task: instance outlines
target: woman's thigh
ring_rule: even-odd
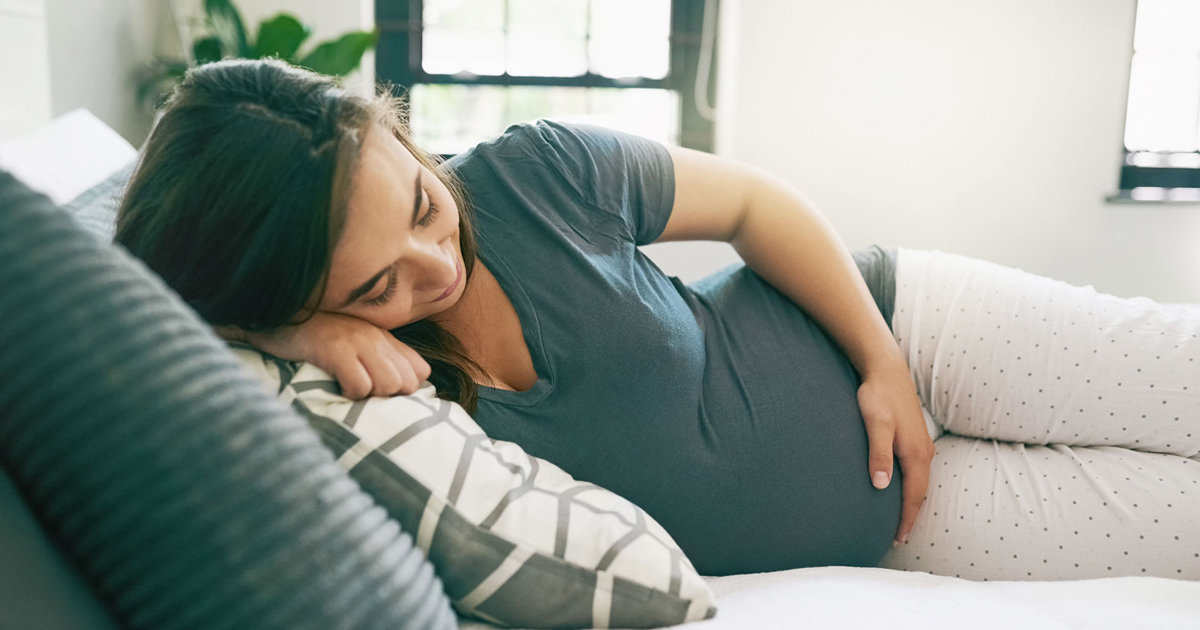
[[[1069,444],[1079,446],[1115,446],[1191,457],[1200,452],[1200,311],[1158,304],[1146,298],[1121,298],[982,260],[935,251],[899,249],[893,332],[909,363],[920,396],[936,422],[950,434],[1036,444]]]
[[[1167,454],[1141,452],[1117,447],[1075,447],[1059,444],[1041,446],[947,435],[937,440],[927,499],[907,542],[889,551],[879,566],[980,580],[1061,580],[1134,575],[1200,580],[1200,461]]]

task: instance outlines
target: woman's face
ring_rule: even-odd
[[[351,178],[350,198],[343,232],[333,251],[327,288],[317,310],[350,315],[370,322],[383,329],[391,329],[444,312],[458,302],[465,288],[465,272],[459,245],[459,211],[448,189],[385,128],[373,127],[363,140],[359,162]]]

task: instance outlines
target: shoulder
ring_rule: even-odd
[[[572,197],[577,203],[609,213],[614,213],[634,222],[643,207],[649,207],[651,217],[669,214],[674,185],[673,162],[666,146],[656,141],[626,132],[597,125],[541,119],[509,126],[500,136],[476,145],[446,163],[465,180],[470,180],[483,189],[493,185],[517,185],[542,189],[563,185],[572,191]]]
[[[635,170],[641,157],[658,150],[665,156],[665,147],[650,140],[598,125],[539,119],[509,126],[501,135],[478,144],[445,162],[445,167],[464,174],[482,168],[492,172],[511,172],[515,174],[533,175],[522,170],[532,162],[557,173],[585,195],[601,182],[623,179],[630,170]]]

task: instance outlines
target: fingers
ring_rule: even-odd
[[[869,471],[875,488],[884,488],[890,485],[893,471],[893,455],[898,458],[903,474],[901,519],[896,538],[897,542],[905,542],[925,499],[933,456],[933,446],[926,429],[914,383],[907,369],[888,369],[865,378],[859,389],[859,402],[868,434],[869,446]]]
[[[401,359],[411,366],[411,368],[415,375],[416,383],[412,391],[415,391],[421,382],[428,380],[431,374],[431,367],[427,361],[418,353],[408,345],[389,335],[388,337],[393,349],[399,354]]]
[[[869,457],[868,468],[872,484],[879,489],[886,488],[890,483],[893,471],[893,456],[892,447],[895,430],[893,422],[875,421],[866,425],[869,444]]]
[[[431,374],[431,369],[427,361],[407,345],[387,335],[388,342],[363,348],[349,361],[334,373],[342,387],[342,394],[348,398],[358,399],[370,396],[386,397],[396,395],[406,395],[414,393]]]
[[[369,373],[371,380],[371,386],[370,395],[383,397],[390,396],[398,392],[406,386],[412,386],[415,380],[412,370],[403,362],[395,361],[388,354],[380,352],[365,352],[359,355],[359,360]]]
[[[341,387],[341,394],[348,399],[357,400],[367,397],[372,392],[372,380],[366,368],[358,360],[351,360],[331,371]]]
[[[896,537],[896,541],[905,542],[916,521],[918,513],[925,500],[930,474],[930,462],[920,458],[901,458],[901,466],[903,471],[902,506],[901,518]]]

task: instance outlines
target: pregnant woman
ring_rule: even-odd
[[[390,97],[368,99],[344,93],[327,79],[274,62],[229,61],[194,69],[171,99],[148,141],[121,209],[116,239],[151,267],[221,333],[285,358],[310,361],[334,373],[349,397],[412,392],[425,377],[469,410],[492,438],[508,440],[642,506],[670,532],[701,573],[714,575],[832,564],[894,567],[978,579],[1066,579],[1120,575],[1200,578],[1200,460],[1200,350],[1200,314],[1139,299],[1121,299],[983,261],[937,252],[873,247],[850,255],[827,222],[802,196],[776,178],[746,165],[600,128],[544,122],[520,125],[438,166],[412,143]],[[746,261],[690,286],[663,274],[637,246],[684,239],[728,240]]]

